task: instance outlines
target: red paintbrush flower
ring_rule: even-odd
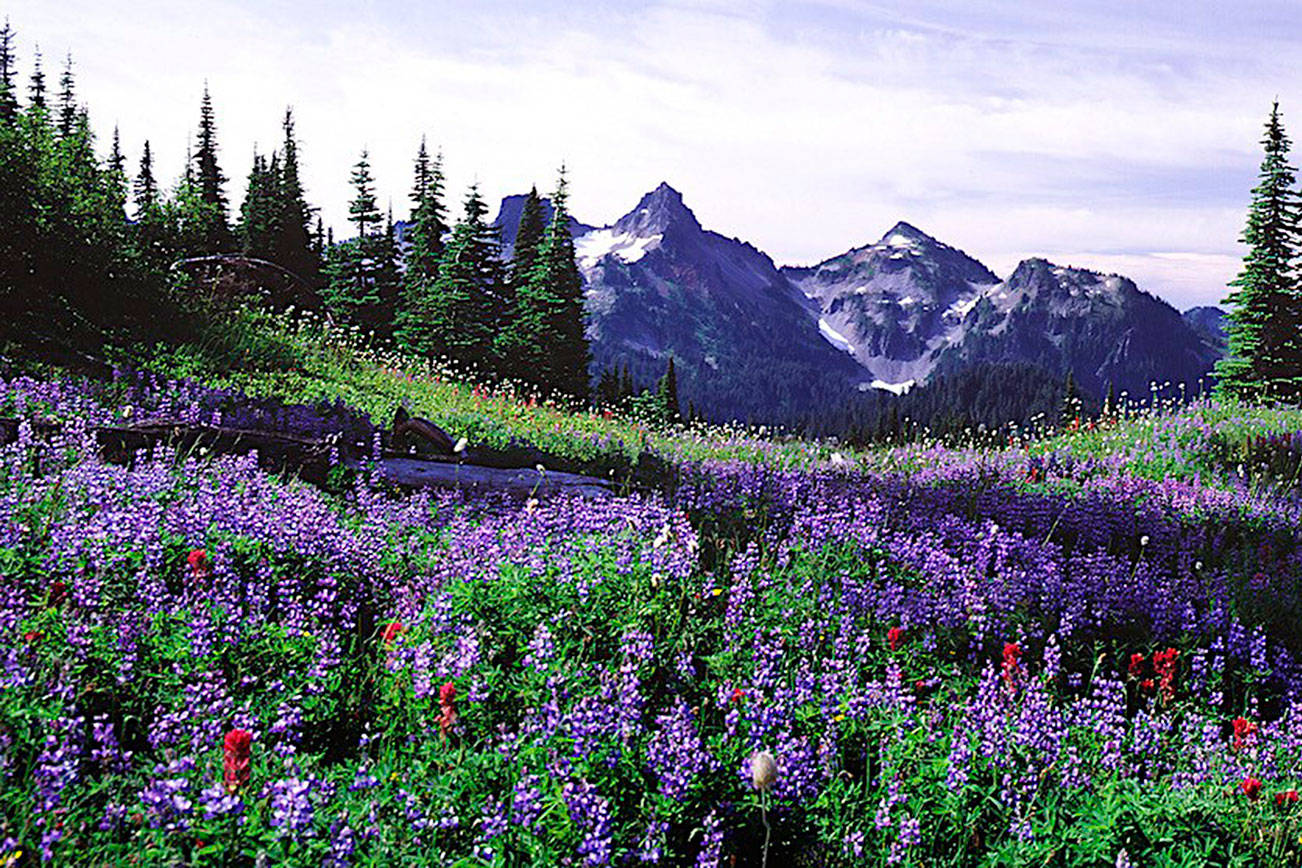
[[[1245,744],[1249,736],[1253,734],[1257,731],[1257,724],[1242,717],[1238,717],[1233,722],[1233,746],[1235,750],[1241,749]]]
[[[1175,682],[1179,652],[1173,648],[1155,653],[1153,660],[1155,670],[1158,676],[1160,692],[1164,703],[1168,703],[1174,700],[1175,694]]]
[[[891,651],[895,651],[904,634],[904,630],[899,627],[893,627],[887,630],[887,637],[889,645]]]
[[[1275,794],[1275,802],[1278,807],[1284,807],[1287,805],[1298,803],[1299,799],[1299,795],[1296,789],[1290,789],[1290,790],[1279,792]]]
[[[455,706],[456,692],[455,684],[449,680],[440,689],[439,698],[441,709],[439,724],[441,734],[445,737],[455,723],[457,715]]]
[[[187,557],[187,563],[191,572],[192,577],[197,579],[209,575],[211,571],[207,559],[206,551],[203,549],[193,549]]]
[[[242,729],[233,729],[226,734],[224,741],[223,774],[225,786],[228,793],[232,793],[249,782],[251,755],[251,733]]]
[[[1019,661],[1022,651],[1018,643],[1006,643],[1003,652],[1002,674],[1006,683],[1010,688],[1014,687],[1016,678],[1020,671]]]
[[[1145,656],[1140,653],[1132,653],[1128,666],[1128,674],[1132,677],[1137,679],[1141,677],[1144,670]]]
[[[1255,801],[1259,796],[1262,786],[1261,781],[1251,776],[1247,776],[1240,785],[1241,791],[1251,800]]]
[[[745,697],[745,693],[739,688],[734,688],[730,697],[729,702],[734,703],[740,702]]]

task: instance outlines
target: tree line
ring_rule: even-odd
[[[582,397],[589,395],[589,351],[584,331],[582,283],[569,230],[568,183],[562,167],[547,222],[536,187],[528,197],[510,260],[504,259],[499,229],[487,222],[487,207],[475,185],[467,192],[459,218],[448,220],[442,154],[430,154],[423,138],[414,161],[410,212],[403,227],[379,210],[367,151],[352,168],[351,237],[337,242],[305,195],[292,108],[285,111],[281,146],[269,154],[254,154],[241,207],[232,215],[218,141],[216,113],[206,84],[200,102],[199,121],[182,177],[166,190],[155,174],[153,145],[144,140],[139,164],[130,172],[115,128],[107,157],[99,157],[87,107],[78,101],[72,57],[67,57],[55,94],[48,91],[42,56],[36,50],[25,94],[18,77],[14,30],[7,20],[0,32],[0,305],[11,328],[16,319],[85,322],[99,329],[166,328],[177,299],[171,265],[194,257],[229,254],[269,261],[297,276],[330,315],[358,325],[407,352],[446,359],[480,372]]]

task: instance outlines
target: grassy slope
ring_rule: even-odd
[[[310,316],[274,316],[244,311],[217,318],[202,341],[152,353],[146,364],[159,373],[295,402],[339,399],[370,414],[381,425],[403,404],[471,443],[499,447],[523,443],[578,462],[618,457],[631,461],[647,450],[674,461],[733,460],[799,470],[825,466],[839,454],[837,463],[879,471],[913,471],[941,461],[972,460],[1015,462],[1037,457],[1064,456],[1105,461],[1128,473],[1151,479],[1174,478],[1224,488],[1252,483],[1255,472],[1279,450],[1263,449],[1259,439],[1302,430],[1302,409],[1268,408],[1205,400],[1182,406],[1173,400],[1149,409],[1124,409],[1113,420],[1057,432],[1041,425],[1001,450],[978,446],[942,448],[927,442],[857,451],[738,426],[666,425],[639,419],[635,413],[599,412],[540,399],[518,384],[491,383],[472,372],[407,357],[377,346],[356,331]],[[1264,473],[1291,485],[1297,474],[1296,463]]]

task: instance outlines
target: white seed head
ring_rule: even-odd
[[[759,751],[752,755],[750,763],[752,784],[758,790],[762,792],[769,790],[776,782],[778,773],[775,757],[769,751]]]

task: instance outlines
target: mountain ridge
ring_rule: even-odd
[[[1026,257],[1003,280],[975,257],[900,219],[876,240],[810,265],[781,265],[753,244],[703,227],[678,190],[664,181],[643,195],[631,210],[605,226],[590,226],[572,218],[571,230],[585,286],[595,372],[627,366],[643,386],[658,377],[671,354],[676,360],[683,397],[729,418],[761,418],[776,407],[786,416],[808,415],[871,387],[895,392],[976,365],[1029,362],[1058,375],[1070,371],[1082,387],[1099,395],[1110,386],[1139,393],[1152,381],[1193,381],[1206,374],[1221,351],[1212,331],[1123,276],[1056,264],[1041,256]],[[523,196],[505,198],[497,216],[505,240],[514,238],[514,226]]]

